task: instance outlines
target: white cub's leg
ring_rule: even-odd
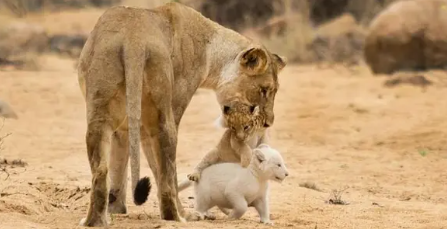
[[[233,207],[231,212],[229,214],[228,218],[231,220],[239,219],[240,218],[244,215],[248,208],[248,205],[244,197],[240,195],[240,194],[236,192],[231,192],[233,193],[226,193],[226,196],[230,203]]]
[[[253,205],[257,211],[260,217],[260,222],[269,225],[273,225],[273,222],[270,221],[270,214],[269,209],[268,200],[265,196],[257,200],[253,203]]]
[[[230,214],[230,210],[225,208],[219,207],[218,207],[224,214],[228,216]]]

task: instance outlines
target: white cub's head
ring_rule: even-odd
[[[264,179],[276,181],[280,183],[286,178],[289,174],[285,165],[282,157],[280,153],[266,144],[262,144],[253,150],[253,157],[252,162],[258,172],[258,175],[262,176]]]

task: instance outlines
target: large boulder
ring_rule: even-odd
[[[441,68],[445,68],[447,64],[447,0],[409,0],[405,1],[399,1],[392,4],[375,17],[371,23],[365,42],[364,51],[364,55],[366,62],[370,67],[373,73],[378,74],[391,74],[394,72],[402,70],[421,70]]]

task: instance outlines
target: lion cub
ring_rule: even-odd
[[[262,114],[260,114],[258,106],[251,106],[247,104],[239,102],[235,102],[230,106],[224,106],[223,111],[223,117],[219,117],[221,126],[227,128],[218,145],[212,150],[206,154],[195,168],[193,173],[188,175],[188,179],[192,181],[198,181],[203,170],[211,165],[221,162],[233,162],[240,163],[244,168],[249,165],[252,155],[252,150],[262,143],[266,143],[266,128],[263,126],[265,121]]]

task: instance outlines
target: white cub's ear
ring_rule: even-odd
[[[264,162],[265,161],[265,157],[263,152],[259,149],[258,150],[257,148],[253,150],[253,153],[255,157],[258,161],[260,163]]]
[[[264,143],[260,144],[257,148],[271,148],[268,144]]]
[[[213,123],[214,126],[219,129],[223,128],[227,128],[228,126],[226,124],[222,115],[220,115]]]

